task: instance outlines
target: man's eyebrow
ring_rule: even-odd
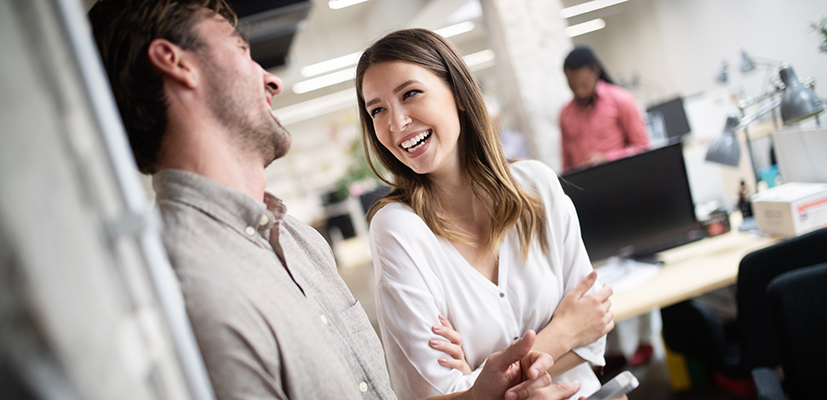
[[[418,81],[414,79],[411,79],[397,86],[392,92],[397,93],[402,90],[409,85],[413,83],[418,83]],[[366,108],[370,106],[379,101],[378,99],[373,99],[366,103],[365,106]]]
[[[249,44],[249,40],[247,36],[236,28],[233,32],[232,35],[233,36],[241,38],[246,44]]]

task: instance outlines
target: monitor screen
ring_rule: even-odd
[[[702,238],[695,215],[682,152],[682,143],[673,144],[562,176],[561,180],[564,190],[572,200],[577,211],[585,246],[593,262],[617,255],[644,256]]]
[[[679,97],[672,100],[653,106],[647,108],[647,113],[652,114],[659,115],[662,119],[666,132],[667,138],[672,138],[679,137],[691,131],[683,103],[683,98]]]

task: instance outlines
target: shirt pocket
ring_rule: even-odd
[[[386,376],[385,357],[381,343],[375,330],[363,308],[359,301],[355,301],[352,305],[347,308],[340,313],[340,320],[350,343],[355,356],[359,360],[359,364],[366,370],[368,376],[377,377]]]

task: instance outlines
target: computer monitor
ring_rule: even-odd
[[[657,105],[648,107],[646,111],[650,114],[650,118],[657,119],[657,117],[661,117],[666,131],[666,135],[668,139],[678,138],[685,134],[689,133],[691,130],[684,107],[684,102],[682,96]]]
[[[682,150],[683,145],[680,142],[561,176],[563,189],[572,200],[578,213],[583,241],[593,263],[617,255],[641,257],[702,238],[702,234],[695,215]]]

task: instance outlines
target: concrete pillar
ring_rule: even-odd
[[[564,31],[568,23],[558,15],[562,7],[561,0],[481,0],[483,16],[488,28],[490,44],[496,55],[496,65],[499,90],[508,111],[514,120],[512,125],[525,134],[535,157],[557,171],[561,172],[562,160],[560,145],[559,112],[571,96],[562,68],[563,60],[573,46],[570,39]]]

